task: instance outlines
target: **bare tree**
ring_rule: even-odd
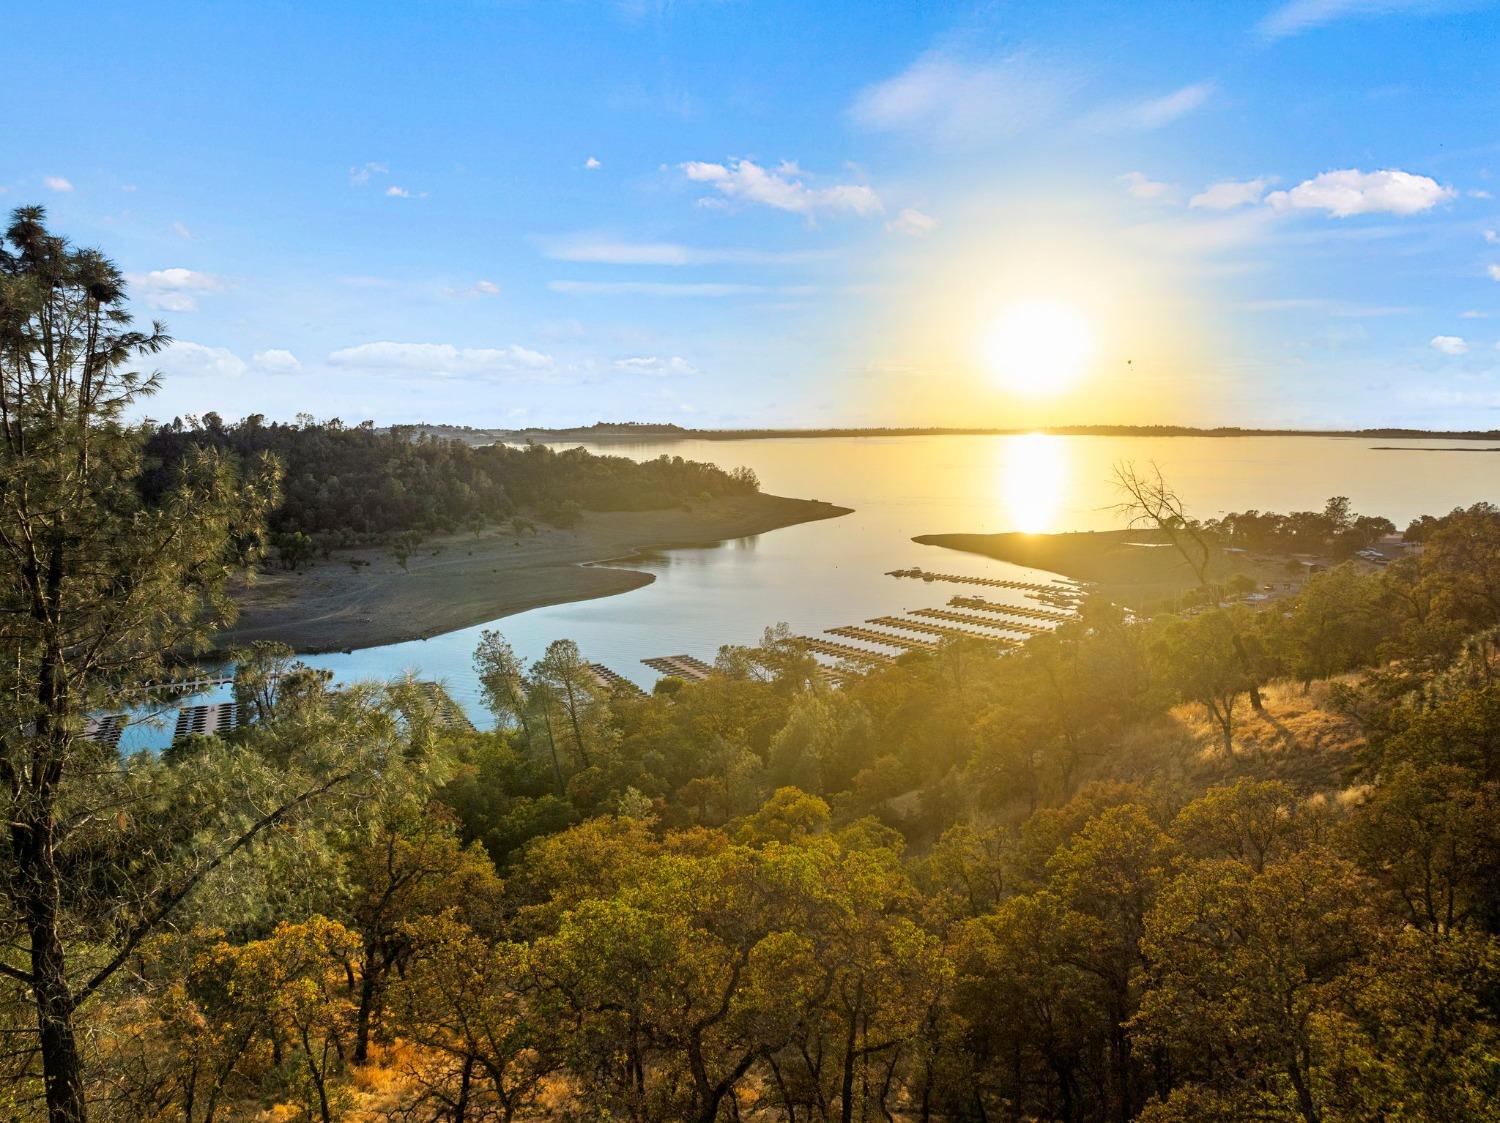
[[[1114,468],[1114,481],[1123,498],[1114,510],[1127,519],[1131,528],[1146,527],[1155,529],[1172,545],[1194,573],[1202,590],[1209,591],[1212,586],[1209,575],[1216,548],[1203,532],[1201,523],[1189,516],[1181,498],[1165,479],[1158,465],[1152,461],[1149,471],[1143,472],[1132,462],[1121,461]],[[1249,684],[1248,692],[1252,707],[1258,712],[1264,709],[1253,662],[1241,631],[1236,627],[1231,629],[1231,642]]]

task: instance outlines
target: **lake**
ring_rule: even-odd
[[[1023,603],[1022,594],[892,578],[886,571],[915,566],[943,572],[1045,581],[1050,575],[910,541],[915,534],[954,532],[1104,530],[1121,526],[1110,474],[1118,462],[1157,463],[1199,518],[1250,508],[1282,511],[1320,508],[1330,495],[1347,495],[1359,513],[1385,515],[1402,528],[1413,518],[1500,495],[1500,452],[1441,450],[1495,447],[1465,442],[1303,437],[1169,438],[1030,436],[933,436],[878,438],[806,438],[585,445],[590,451],[645,459],[664,454],[754,469],[767,492],[825,500],[854,509],[852,514],[702,548],[669,550],[617,563],[652,572],[654,583],[618,596],[540,608],[493,623],[523,657],[534,658],[555,638],[572,638],[585,654],[648,688],[657,676],[640,659],[684,652],[711,662],[720,644],[753,644],[765,626],[784,620],[803,635],[915,608],[943,606],[953,593],[979,591],[991,599]],[[338,681],[393,677],[409,671],[441,682],[478,722],[485,722],[470,664],[483,625],[427,639],[348,653],[307,656],[307,663],[332,670]]]

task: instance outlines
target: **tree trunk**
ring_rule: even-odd
[[[32,984],[44,1078],[47,1112],[50,1123],[83,1123],[87,1119],[81,1058],[74,1029],[75,1002],[67,976],[65,956],[59,930],[60,897],[58,872],[53,849],[53,824],[49,809],[38,813],[34,805],[22,811],[23,821],[12,827],[12,845],[16,860],[14,891],[23,912],[29,940]],[[51,799],[31,797],[50,805]]]
[[[362,966],[358,1006],[357,1010],[355,1044],[352,1058],[355,1065],[367,1064],[370,1029],[377,989],[377,973],[374,965],[375,953],[367,952]]]

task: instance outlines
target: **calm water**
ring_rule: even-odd
[[[553,638],[574,638],[586,655],[649,687],[656,675],[638,662],[646,657],[686,652],[711,661],[720,644],[756,642],[764,625],[785,621],[802,634],[915,608],[940,606],[961,587],[892,578],[885,571],[913,566],[946,572],[1046,580],[1045,574],[909,541],[916,534],[951,532],[1100,530],[1119,527],[1110,472],[1120,461],[1156,462],[1201,518],[1242,509],[1282,510],[1319,508],[1332,494],[1348,495],[1358,512],[1385,515],[1401,527],[1414,516],[1500,496],[1500,453],[1425,451],[1454,442],[1317,438],[1123,438],[1016,436],[805,439],[587,446],[593,451],[644,459],[666,454],[755,469],[767,492],[826,500],[855,509],[850,515],[702,548],[660,552],[630,563],[655,575],[653,584],[618,596],[543,608],[505,618],[495,624],[522,656],[536,657]],[[390,677],[410,671],[442,681],[478,721],[484,719],[469,663],[481,626],[433,638],[346,654],[308,656],[306,662],[331,669],[339,681]],[[1020,594],[978,589],[990,599],[1022,602]],[[1374,448],[1397,443],[1402,452]]]

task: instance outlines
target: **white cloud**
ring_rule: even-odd
[[[864,217],[880,213],[884,206],[875,190],[864,184],[836,184],[825,187],[812,187],[806,181],[806,175],[795,162],[785,161],[772,170],[742,158],[725,164],[699,161],[692,161],[679,165],[690,181],[710,185],[727,199],[744,201],[812,217],[820,213],[846,213]]]
[[[245,373],[248,364],[226,348],[208,346],[193,342],[176,340],[160,353],[158,363],[167,375],[183,377],[235,378]]]
[[[1468,344],[1463,338],[1455,336],[1439,335],[1433,337],[1430,342],[1430,346],[1444,355],[1453,356],[1465,354],[1469,349]]]
[[[1271,181],[1267,176],[1244,181],[1222,181],[1212,184],[1203,191],[1191,197],[1189,201],[1189,207],[1213,210],[1228,210],[1258,202]]]
[[[584,163],[584,168],[588,170],[596,170],[602,167],[602,162],[593,156],[589,156]]]
[[[1500,282],[1500,264],[1489,264],[1487,267],[1487,275],[1493,280]]]
[[[1075,83],[1071,78],[1023,53],[979,63],[963,61],[933,50],[918,57],[904,72],[860,91],[851,109],[854,120],[871,129],[911,133],[920,138],[952,144],[968,144],[1012,136],[1052,117]]]
[[[178,221],[173,223],[172,229],[177,236],[185,240],[191,240],[192,236],[191,231],[184,223]]]
[[[1202,106],[1216,89],[1213,83],[1195,83],[1158,97],[1106,107],[1093,114],[1090,120],[1095,127],[1109,130],[1130,131],[1150,131],[1165,126]]]
[[[517,374],[539,375],[555,370],[556,362],[553,356],[514,344],[501,348],[462,348],[449,344],[379,341],[336,350],[328,356],[328,362],[334,366],[371,369],[395,370],[437,375],[474,376]]]
[[[1483,237],[1486,242],[1492,244],[1500,244],[1500,233],[1492,229],[1487,229],[1483,231]]]
[[[492,281],[482,279],[464,288],[447,288],[443,290],[445,295],[455,298],[472,298],[494,296],[499,295],[502,291],[500,286]]]
[[[254,364],[258,367],[272,373],[293,373],[301,368],[300,362],[291,351],[283,349],[269,349],[264,351],[256,353],[253,357]]]
[[[895,219],[886,223],[886,230],[893,232],[916,237],[924,236],[936,230],[940,222],[934,217],[914,208],[903,208]]]
[[[1163,182],[1152,181],[1141,171],[1133,171],[1118,177],[1119,182],[1125,185],[1126,189],[1134,198],[1145,201],[1163,201],[1170,200],[1176,191],[1173,185]]]
[[[389,197],[404,198],[411,198],[411,193],[406,189],[396,185],[391,185],[385,190],[385,195]]]
[[[74,188],[73,184],[66,178],[59,176],[45,176],[42,180],[44,186],[53,191],[65,193],[72,192]]]
[[[355,186],[361,186],[366,184],[376,175],[389,175],[389,165],[379,162],[368,162],[362,165],[354,166],[349,169],[349,182]]]
[[[1256,27],[1261,35],[1272,40],[1295,35],[1345,17],[1372,16],[1405,13],[1434,13],[1452,9],[1457,5],[1429,0],[1290,0],[1270,12]]]
[[[1320,210],[1339,218],[1368,213],[1384,213],[1407,215],[1425,211],[1455,196],[1453,189],[1441,185],[1429,177],[1394,169],[1388,169],[1366,173],[1354,168],[1323,173],[1286,191],[1272,192],[1265,200],[1276,209],[1305,209]]]
[[[694,247],[668,242],[628,242],[584,233],[541,239],[543,255],[554,260],[603,264],[681,266],[701,264],[781,264],[811,261],[827,255],[805,251],[767,251],[739,248],[711,247]]]
[[[1469,319],[1486,319],[1491,315],[1487,312],[1479,310],[1469,309],[1460,313],[1460,318]]]
[[[665,376],[690,375],[698,373],[696,368],[686,360],[678,356],[660,357],[654,355],[623,358],[615,361],[612,365],[613,369],[622,373],[661,375]]]
[[[197,310],[199,294],[222,292],[225,286],[221,279],[212,275],[179,267],[150,271],[143,275],[128,275],[127,279],[150,308],[176,312],[188,312]]]
[[[817,291],[811,286],[773,286],[753,284],[710,282],[692,282],[684,283],[633,281],[605,282],[554,280],[547,283],[548,290],[567,295],[638,295],[680,297],[716,297],[763,294],[792,295],[806,295]]]

